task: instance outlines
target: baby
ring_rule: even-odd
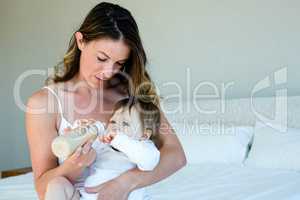
[[[160,114],[159,109],[153,102],[146,102],[142,99],[132,98],[126,98],[117,103],[114,113],[107,126],[107,132],[105,135],[101,136],[94,142],[93,147],[96,150],[97,156],[96,160],[90,168],[90,173],[85,182],[85,187],[93,187],[108,181],[118,176],[122,173],[130,169],[137,167],[141,170],[147,171],[152,170],[156,167],[160,159],[160,152],[158,151],[159,143],[158,129],[160,121]],[[144,188],[133,191],[129,196],[128,200],[143,200],[148,198]],[[88,193],[83,190],[80,190],[81,200],[97,200],[97,194]]]
[[[93,187],[108,181],[118,176],[124,172],[135,167],[145,171],[154,169],[158,163],[160,158],[160,153],[157,148],[158,144],[158,130],[160,118],[160,113],[158,108],[151,102],[144,102],[136,98],[126,98],[117,103],[114,113],[107,126],[107,133],[94,142],[93,147],[96,150],[97,156],[96,160],[90,168],[90,176],[88,176],[85,182],[85,187]],[[129,196],[128,200],[142,200],[148,198],[144,188],[133,191]],[[84,200],[97,199],[97,194],[86,193],[83,189],[80,193],[82,197],[80,199]]]

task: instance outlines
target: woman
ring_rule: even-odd
[[[63,183],[74,184],[80,187],[85,176],[87,167],[95,160],[95,152],[91,147],[91,143],[86,143],[69,158],[64,161],[58,161],[51,151],[51,142],[57,135],[62,134],[64,129],[71,125],[70,121],[92,118],[107,123],[111,115],[115,103],[121,99],[130,95],[157,95],[152,87],[145,91],[139,91],[139,86],[151,81],[145,67],[147,59],[142,44],[136,22],[129,11],[117,5],[109,3],[100,3],[91,10],[78,30],[73,35],[63,62],[64,70],[58,70],[53,79],[54,83],[34,93],[29,99],[27,104],[26,121],[27,136],[29,145],[36,190],[40,199],[44,199],[47,188]],[[153,184],[169,176],[184,166],[186,161],[182,147],[165,116],[161,112],[161,125],[159,130],[161,141],[161,158],[157,167],[152,171],[146,172],[136,169],[130,170],[110,181],[93,188],[86,188],[87,192],[99,194],[98,198],[109,200],[125,200],[132,190]],[[63,191],[67,193],[72,191]]]

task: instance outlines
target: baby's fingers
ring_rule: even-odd
[[[71,127],[68,127],[63,130],[65,134],[71,133],[69,132],[72,130]]]
[[[109,140],[106,138],[109,136],[105,135],[100,135],[102,136],[98,136],[98,140],[103,143],[109,143]]]
[[[105,135],[103,139],[104,141],[104,143],[110,143],[109,135]]]

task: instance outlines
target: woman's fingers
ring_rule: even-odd
[[[98,197],[97,198],[98,200],[102,199],[113,200],[124,200],[128,199],[129,194],[130,190],[129,189],[128,184],[124,184],[127,182],[121,182],[116,180],[119,178],[115,178],[99,185],[94,187],[85,187],[85,191],[88,193],[98,193]]]
[[[89,141],[82,146],[78,147],[74,153],[70,158],[70,159],[72,163],[77,165],[80,167],[85,167],[91,165],[94,161],[96,157],[96,154],[94,150],[91,146],[92,145]]]
[[[103,184],[100,184],[100,185],[92,187],[86,187],[84,188],[87,193],[95,193],[99,192],[99,191],[101,188]]]
[[[85,161],[86,166],[90,166],[95,160],[96,158],[96,152],[92,147],[86,156]]]
[[[80,147],[82,146],[78,147],[74,153],[72,154],[70,158],[71,162],[75,164],[79,158],[82,153],[82,147]]]
[[[86,154],[90,151],[92,143],[90,142],[92,141],[88,141],[83,145],[82,152],[84,154]]]

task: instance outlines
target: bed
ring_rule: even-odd
[[[181,102],[182,110],[180,110],[177,102],[168,102],[163,108],[179,137],[182,143],[189,163],[181,170],[170,177],[147,188],[154,200],[180,200],[184,199],[215,200],[300,200],[300,194],[300,122],[300,96],[296,97],[289,97],[287,102],[288,108],[286,112],[288,128],[284,135],[275,128],[257,121],[263,121],[258,113],[274,113],[274,105],[278,103],[276,98],[259,98],[252,100],[255,104],[255,113],[249,106],[250,99],[243,99],[227,100],[225,109],[220,107],[220,102],[211,100],[201,102],[198,104],[210,109],[215,108],[216,112],[212,114],[202,113],[197,113],[196,109],[192,109],[187,106],[188,102]],[[32,180],[32,172],[21,175],[0,179],[0,200],[13,200],[17,199],[28,200],[33,200],[37,199]],[[200,129],[194,126],[204,124],[211,128]],[[215,127],[222,127],[221,133],[216,131]],[[176,112],[168,112],[176,109]],[[191,109],[188,113],[186,109]]]
[[[269,170],[252,168],[241,166],[221,164],[195,164],[193,165],[187,165],[185,168],[169,178],[159,183],[148,188],[149,193],[157,200],[179,200],[188,199],[211,200],[296,200],[300,200],[300,173],[283,170]],[[0,200],[13,200],[17,199],[28,200],[38,200],[32,182],[32,173],[26,174],[0,180]]]

